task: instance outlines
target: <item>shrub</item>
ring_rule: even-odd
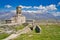
[[[36,33],[40,33],[40,28],[37,26],[36,25],[35,31]]]

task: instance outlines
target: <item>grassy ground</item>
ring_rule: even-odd
[[[22,29],[29,24],[22,24],[22,25],[14,27],[12,28],[16,31],[17,31]],[[0,33],[0,40],[1,40],[9,36],[10,35],[6,33],[2,33],[1,35]]]
[[[1,35],[0,33],[0,40],[1,40],[9,36],[10,35],[6,33],[2,33]]]
[[[58,25],[40,25],[41,29],[41,33],[37,33],[33,32],[29,34],[23,34],[18,37],[15,39],[13,40],[60,40],[60,26]]]
[[[25,23],[19,26],[14,27],[15,30],[17,31],[22,29],[28,25],[29,24]]]
[[[25,26],[21,25],[13,28],[17,31],[23,29],[24,27]]]

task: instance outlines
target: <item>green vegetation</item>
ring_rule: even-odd
[[[15,30],[17,31],[22,29],[28,25],[28,23],[25,23],[19,26],[14,27]]]
[[[10,35],[6,33],[2,33],[1,35],[0,33],[0,40],[1,40],[9,36]]]
[[[17,31],[23,29],[24,27],[25,26],[21,25],[13,28]]]
[[[36,25],[35,31],[36,33],[40,33],[40,28],[37,26]]]
[[[12,27],[12,29],[15,29],[17,31],[22,29],[29,24],[24,23],[23,25]],[[10,34],[5,33],[1,33],[0,35],[0,40],[1,40],[9,36]],[[1,29],[0,31],[1,32]]]
[[[58,25],[40,25],[41,29],[41,33],[36,33],[32,31],[32,33],[28,34],[23,34],[18,37],[15,39],[13,40],[60,40],[60,26]]]

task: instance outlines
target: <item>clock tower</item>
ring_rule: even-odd
[[[20,15],[21,15],[21,7],[17,7],[16,10],[17,14],[16,12],[17,16]]]

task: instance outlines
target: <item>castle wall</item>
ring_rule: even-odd
[[[25,19],[26,20],[24,16],[21,17],[21,16],[17,18],[17,22],[18,24],[22,24],[25,23]]]

